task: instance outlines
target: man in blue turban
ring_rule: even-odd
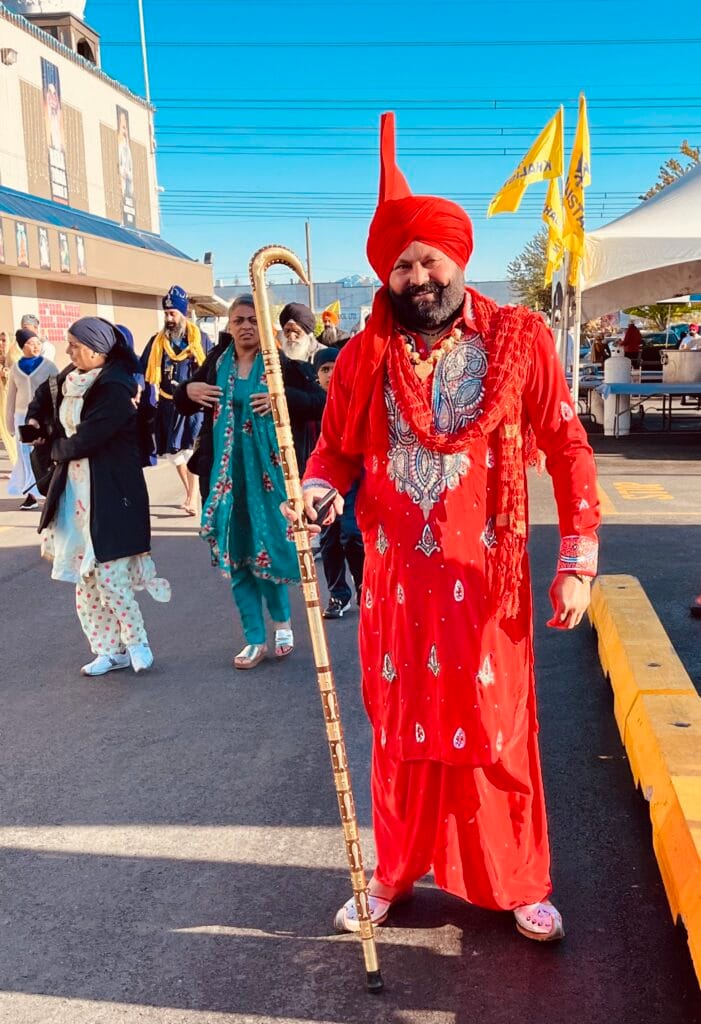
[[[177,412],[173,403],[173,395],[177,386],[190,378],[203,363],[212,345],[193,321],[187,318],[188,298],[184,288],[174,284],[163,299],[164,327],[160,333],[151,338],[142,356],[142,367],[145,378],[147,397],[154,409],[154,454],[165,457],[174,463],[185,490],[185,499],[182,507],[190,516],[196,516],[196,477],[187,470],[187,463],[192,455],[196,439],[202,426],[203,414],[184,416]]]

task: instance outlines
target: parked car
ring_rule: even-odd
[[[666,349],[678,349],[680,344],[680,338],[671,328],[670,331],[650,332],[642,332],[643,344],[642,349],[641,370],[646,371],[662,372],[661,358],[661,352]]]

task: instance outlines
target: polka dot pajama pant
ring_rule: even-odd
[[[93,653],[97,655],[112,655],[123,652],[128,645],[148,643],[143,617],[129,579],[128,567],[129,559],[125,558],[113,562],[96,564],[93,572],[76,585],[76,607],[81,626]]]

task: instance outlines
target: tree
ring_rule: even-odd
[[[582,333],[588,340],[592,340],[599,335],[611,335],[615,334],[619,327],[618,314],[605,314],[603,316],[589,320],[582,325]]]
[[[521,253],[507,265],[507,277],[520,303],[533,309],[551,312],[551,287],[544,284],[544,280],[547,261],[546,252],[548,233],[547,228],[542,228],[526,245]]]
[[[649,199],[680,178],[701,162],[701,149],[690,145],[687,140],[683,140],[680,146],[680,154],[690,161],[684,166],[677,158],[670,158],[661,166],[658,176],[658,181],[645,193],[638,198],[645,200]]]
[[[661,303],[659,304],[636,307],[625,310],[628,315],[636,318],[640,318],[648,321],[659,331],[666,330],[668,324],[677,321],[687,321],[697,314],[698,307],[682,304]]]

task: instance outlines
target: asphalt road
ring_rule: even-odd
[[[293,598],[298,647],[291,660],[236,674],[228,663],[243,643],[226,584],[208,565],[208,552],[176,505],[178,491],[171,466],[150,472],[157,566],[173,582],[173,603],[167,607],[142,599],[158,664],[139,679],[124,671],[91,683],[77,673],[87,651],[74,613],[72,587],[51,582],[36,547],[36,515],[15,512],[17,500],[0,496],[0,576],[2,600],[0,872],[0,1021],[15,1024],[259,1024],[270,1021],[348,1024],[503,1024],[571,1021],[577,1024],[696,1024],[701,1021],[699,993],[682,930],[673,926],[651,848],[646,804],[634,790],[589,628],[565,636],[545,630],[547,591],[558,542],[548,481],[531,484],[541,737],[554,859],[555,898],[566,919],[567,938],[556,947],[542,947],[518,937],[511,916],[468,907],[434,889],[429,879],[378,935],[386,992],[379,998],[365,994],[360,949],[354,937],[333,935],[331,917],[349,889],[312,661],[299,594]],[[603,492],[611,502],[604,531],[603,569],[640,575],[695,680],[701,679],[701,624],[688,621],[684,604],[701,586],[697,462],[692,448],[672,463],[637,457],[632,447],[601,454]],[[368,865],[372,865],[367,769],[370,739],[358,696],[355,613],[329,627]],[[662,483],[672,498],[625,498],[617,483]]]

